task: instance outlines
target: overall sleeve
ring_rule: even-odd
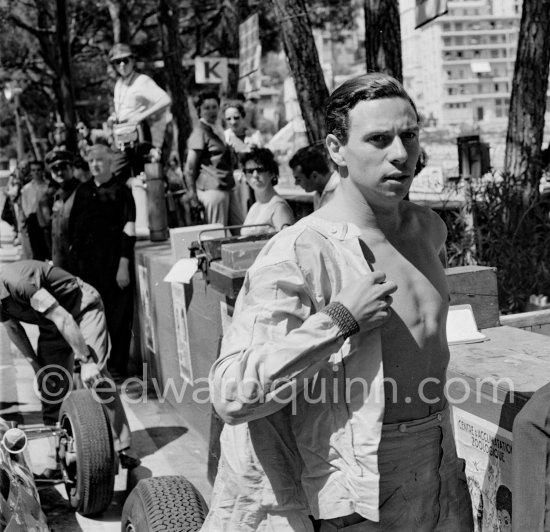
[[[255,264],[249,271],[237,302],[232,326],[224,338],[220,357],[212,367],[210,375],[210,392],[217,412],[228,424],[237,424],[261,418],[276,412],[292,401],[302,390],[306,381],[314,376],[331,355],[339,350],[345,340],[342,331],[329,315],[322,312],[315,312],[314,297],[298,264],[291,260],[283,260],[263,266]]]

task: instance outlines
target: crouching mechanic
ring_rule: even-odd
[[[62,399],[70,390],[74,369],[79,367],[82,381],[86,387],[94,389],[105,408],[112,428],[114,443],[122,467],[130,469],[139,465],[139,459],[127,454],[131,441],[129,426],[122,403],[106,367],[110,344],[102,301],[97,291],[90,285],[60,268],[41,261],[25,260],[1,266],[0,272],[0,320],[6,328],[9,338],[30,362],[37,375],[37,383],[41,395],[43,419],[46,425],[53,425],[57,422]],[[21,323],[36,325],[40,328],[36,353]]]

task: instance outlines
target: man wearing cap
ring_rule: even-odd
[[[109,54],[109,59],[118,77],[114,90],[114,111],[109,120],[114,123],[113,128],[114,138],[119,152],[115,154],[113,161],[113,174],[124,182],[130,177],[139,173],[143,170],[143,150],[138,150],[138,143],[149,140],[153,147],[159,149],[162,145],[165,130],[168,119],[167,109],[171,102],[169,95],[153,81],[150,77],[135,70],[135,59],[129,44],[118,43],[114,45]],[[128,140],[131,136],[128,132],[128,127],[125,135],[117,135],[119,124],[135,125],[137,133],[139,125],[143,133],[142,139]]]
[[[68,234],[70,215],[74,200],[76,188],[81,183],[74,177],[73,170],[73,166],[74,158],[71,152],[61,149],[57,149],[50,152],[46,155],[46,163],[50,169],[53,180],[57,183],[59,187],[54,194],[53,198],[52,215],[52,262],[57,266],[70,271],[69,256]]]
[[[71,213],[69,227],[70,266],[69,270],[97,289],[103,300],[112,346],[109,367],[115,377],[124,377],[127,373],[133,314],[133,258],[135,239],[135,220],[136,212],[134,200],[130,189],[122,182],[115,178],[111,172],[111,165],[113,154],[110,147],[98,141],[88,149],[88,161],[92,178],[77,188]]]

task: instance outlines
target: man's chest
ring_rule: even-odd
[[[385,272],[387,280],[393,281],[398,287],[397,291],[392,295],[394,312],[401,317],[404,322],[411,325],[418,322],[433,322],[437,321],[446,308],[448,299],[448,289],[444,269],[439,259],[437,250],[427,242],[416,243],[410,242],[401,242],[396,245],[387,241],[367,244],[366,255],[371,255],[367,258],[373,269]]]

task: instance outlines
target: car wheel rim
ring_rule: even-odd
[[[61,421],[61,426],[65,433],[60,442],[60,447],[63,447],[62,457],[62,466],[66,473],[69,479],[73,484],[71,491],[72,493],[76,489],[77,477],[77,466],[76,461],[68,461],[66,458],[69,453],[75,453],[75,443],[72,425],[68,417],[63,417]]]

